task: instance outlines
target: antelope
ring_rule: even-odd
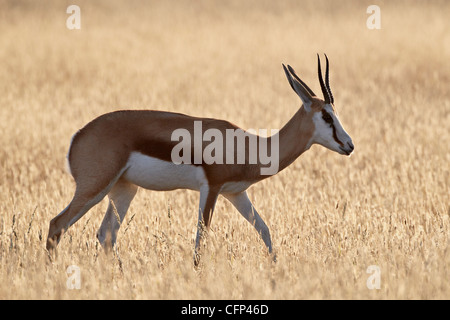
[[[195,122],[201,121],[203,130],[213,129],[224,134],[227,129],[243,130],[228,121],[208,118],[199,118],[177,113],[147,110],[127,110],[108,113],[98,117],[79,130],[73,137],[67,156],[67,160],[70,172],[76,183],[76,189],[72,200],[66,208],[50,221],[46,247],[49,252],[54,252],[64,232],[107,195],[110,201],[102,223],[97,233],[97,237],[102,246],[107,248],[115,245],[118,231],[139,186],[148,190],[165,191],[180,189],[188,189],[200,191],[197,230],[194,253],[194,264],[198,263],[200,256],[200,244],[209,229],[216,201],[219,195],[223,195],[256,230],[270,253],[274,257],[269,229],[251,202],[246,191],[250,186],[283,170],[314,144],[318,144],[338,153],[349,156],[354,149],[351,137],[346,132],[340,122],[334,108],[334,100],[329,83],[329,61],[326,55],[325,82],[322,75],[320,58],[317,54],[319,82],[324,99],[319,98],[298,76],[292,67],[282,64],[288,82],[303,104],[290,120],[276,134],[264,137],[246,133],[248,137],[252,137],[269,145],[279,143],[279,164],[278,171],[271,174],[261,174],[261,169],[265,166],[259,157],[256,162],[250,163],[249,159],[251,155],[247,146],[244,152],[245,161],[240,163],[207,163],[203,160],[195,163],[173,163],[171,156],[177,141],[173,139],[172,133],[180,128],[192,134]],[[225,150],[222,154],[223,158],[231,150]],[[197,150],[192,150],[191,155],[196,154]],[[205,148],[207,144],[203,142],[201,147]]]

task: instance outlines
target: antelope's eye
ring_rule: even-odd
[[[326,122],[331,124],[332,123],[333,123],[332,117],[326,112],[324,112],[323,115],[323,120]]]

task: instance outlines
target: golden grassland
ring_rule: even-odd
[[[309,299],[450,299],[450,237],[449,176],[450,152],[450,71],[449,1],[381,1],[381,30],[369,30],[366,25],[368,1],[95,1],[76,1],[81,9],[81,30],[66,29],[68,1],[0,1],[0,299]],[[118,242],[113,254],[105,255],[95,235],[107,206],[107,199],[92,209],[63,236],[56,259],[49,261],[45,247],[49,221],[71,201],[75,184],[63,165],[71,136],[88,121],[103,113],[120,109],[158,109],[226,119],[244,128],[281,128],[301,105],[286,79],[280,63],[290,63],[315,92],[319,92],[315,54],[326,52],[330,59],[332,87],[340,120],[353,139],[356,149],[350,159],[315,145],[285,171],[249,188],[249,196],[269,227],[278,261],[271,262],[263,243],[254,230],[223,197],[218,200],[201,265],[195,270],[192,258],[197,219],[198,193],[181,190],[169,192],[139,191],[118,234]],[[80,267],[82,289],[70,290],[66,287],[68,265]],[[373,264],[381,268],[380,290],[368,290],[366,269]]]

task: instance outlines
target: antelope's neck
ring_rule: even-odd
[[[280,155],[279,160],[280,162],[279,167],[279,171],[283,170],[298,158],[302,153],[306,151],[311,147],[314,130],[314,124],[302,106],[294,115],[284,127],[279,132],[279,149]]]

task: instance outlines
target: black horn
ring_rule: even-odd
[[[319,83],[320,81],[321,88],[325,102],[329,104],[331,101],[330,102],[330,97],[326,86],[325,85],[322,75],[320,59],[319,54],[317,54],[318,58],[318,69]]]
[[[329,63],[327,55],[325,53],[326,61],[326,65],[325,80],[325,84],[328,91],[330,103],[334,103],[334,97],[333,97],[329,82]]]

